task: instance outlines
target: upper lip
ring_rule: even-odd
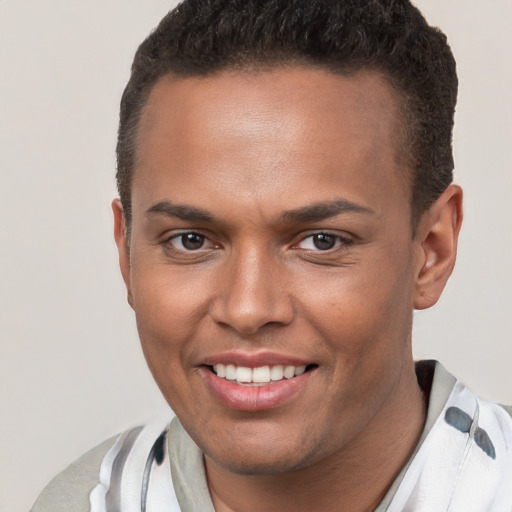
[[[245,367],[254,368],[264,366],[274,366],[278,365],[287,366],[306,366],[314,363],[313,361],[300,358],[296,356],[273,352],[266,351],[262,352],[228,351],[205,357],[201,362],[202,365],[212,366],[216,364],[232,364]]]

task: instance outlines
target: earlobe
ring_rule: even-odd
[[[112,202],[112,207],[114,218],[114,236],[118,251],[120,270],[127,289],[127,299],[130,306],[133,306],[132,301],[132,297],[130,281],[130,258],[129,245],[127,236],[126,221],[124,211],[120,200],[116,198]]]
[[[415,239],[417,249],[414,305],[415,309],[425,309],[434,305],[439,298],[453,270],[456,258],[458,238],[462,221],[462,190],[459,186],[452,184],[445,190],[428,211],[424,213],[420,220]]]

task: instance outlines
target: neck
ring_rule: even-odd
[[[375,509],[398,474],[410,457],[422,432],[426,414],[425,400],[417,382],[413,366],[404,376],[390,403],[379,411],[364,430],[339,450],[317,464],[306,468],[282,474],[260,475],[241,475],[228,471],[209,458],[204,458],[209,488],[216,512],[260,512],[264,510],[279,510],[283,512],[299,512],[315,510],[342,512],[368,512]]]

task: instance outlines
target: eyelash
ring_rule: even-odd
[[[162,243],[169,249],[177,253],[183,254],[184,253],[190,253],[192,254],[200,252],[202,250],[204,250],[202,246],[194,250],[187,250],[183,243],[183,238],[188,235],[189,236],[195,236],[199,237],[203,240],[203,244],[207,241],[211,242],[207,236],[199,232],[195,231],[183,231],[166,238]],[[183,248],[178,248],[174,246],[173,241],[178,240],[182,239],[181,244]],[[215,247],[219,247],[218,246],[212,243]]]
[[[340,235],[325,231],[319,231],[306,235],[297,243],[293,245],[293,249],[316,253],[331,253],[343,250],[354,244],[354,240]],[[208,236],[196,231],[182,231],[171,236],[163,240],[162,244],[172,251],[178,254],[197,254],[205,250],[219,248],[220,246],[212,243]],[[334,239],[334,246],[323,249],[317,248],[308,248],[298,247],[303,243],[309,239],[314,244],[313,237],[322,237]],[[186,235],[199,237],[203,240],[201,246],[196,249],[187,249],[184,245],[183,240]],[[182,248],[177,248],[172,241],[182,239],[181,244]],[[206,249],[203,246],[208,240],[214,246]]]
[[[322,236],[327,237],[334,239],[335,246],[331,248],[323,249],[315,248],[317,249],[309,249],[297,248],[300,249],[317,253],[330,253],[346,249],[349,246],[354,244],[354,240],[350,238],[346,237],[333,233],[325,231],[321,231],[312,233],[302,238],[299,243],[294,246],[296,247],[307,240],[311,240],[314,245],[313,238]]]

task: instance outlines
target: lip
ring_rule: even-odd
[[[204,377],[208,387],[216,398],[225,406],[233,410],[253,412],[272,409],[283,405],[304,389],[313,371],[306,372],[301,375],[289,379],[285,379],[267,384],[254,386],[240,385],[233,381],[218,377],[208,367],[203,366],[200,370]]]
[[[302,359],[295,356],[291,356],[267,351],[255,353],[250,353],[239,351],[224,352],[204,358],[199,364],[209,366],[216,364],[233,364],[237,366],[242,366],[252,368],[264,366],[274,366],[278,365],[287,366],[307,366],[314,363],[314,361]]]

